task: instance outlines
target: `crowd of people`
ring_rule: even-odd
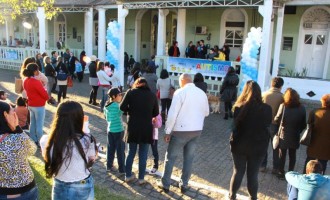
[[[188,74],[181,74],[178,79],[179,89],[175,87],[166,69],[161,70],[160,77],[155,74],[157,67],[154,62],[154,56],[143,68],[139,62],[134,62],[127,80],[128,90],[124,92],[124,84],[119,81],[115,67],[111,63],[99,61],[96,56],[91,56],[90,63],[86,63],[85,52],[81,54],[80,61],[67,50],[61,57],[54,51],[51,57],[38,55],[34,58],[26,58],[22,65],[21,72],[23,91],[16,104],[8,103],[6,92],[0,90],[0,152],[6,152],[0,158],[0,184],[0,199],[38,199],[38,188],[26,157],[34,154],[39,146],[45,162],[46,177],[53,179],[52,199],[94,199],[94,182],[90,170],[98,155],[97,141],[86,127],[88,120],[80,103],[66,100],[67,87],[69,80],[77,77],[78,81],[82,81],[84,68],[88,66],[90,74],[89,78],[90,92],[89,105],[99,105],[107,124],[106,130],[107,134],[107,157],[106,172],[125,176],[125,180],[128,184],[137,178],[132,172],[133,163],[138,150],[138,184],[142,185],[146,183],[145,177],[146,171],[152,174],[157,173],[159,168],[158,140],[160,139],[159,128],[164,127],[164,141],[168,144],[164,160],[164,169],[161,179],[157,180],[157,185],[163,192],[169,192],[173,167],[179,154],[183,151],[183,165],[181,178],[179,184],[182,194],[188,190],[197,144],[203,130],[204,120],[209,114],[209,105],[207,95],[207,85],[202,74],[198,73],[193,77]],[[287,179],[289,197],[311,199],[329,198],[330,177],[324,176],[326,170],[327,162],[330,158],[329,134],[330,126],[330,93],[321,98],[321,107],[310,112],[306,122],[306,111],[297,92],[292,87],[281,93],[284,82],[281,77],[272,78],[270,89],[263,94],[257,82],[251,80],[246,83],[241,94],[237,98],[237,87],[239,80],[233,67],[229,67],[220,90],[221,98],[225,106],[225,121],[233,117],[232,133],[230,137],[230,148],[233,161],[233,170],[229,190],[229,199],[236,199],[245,171],[247,175],[247,185],[250,199],[257,199],[258,191],[258,174],[267,170],[268,148],[270,142],[276,135],[280,138],[278,147],[273,150],[273,166],[272,173],[280,179]],[[307,124],[312,128],[312,138],[307,150],[304,175],[295,172],[296,156],[301,132],[306,128]],[[49,134],[43,134],[46,102],[50,104],[58,103]],[[151,147],[154,163],[151,169],[147,170],[147,163],[149,147]],[[52,97],[52,93],[55,89],[59,85],[57,103]],[[101,86],[102,97],[100,103],[97,102],[97,91]],[[286,174],[285,165],[287,151],[289,155],[289,167]],[[180,55],[175,43],[172,54]],[[114,165],[116,154],[118,170]],[[125,143],[129,145],[125,156]],[[42,56],[43,64],[39,64]]]
[[[230,59],[230,48],[228,44],[224,44],[222,48],[218,48],[220,47],[218,45],[214,45],[214,47],[210,47],[209,45],[205,45],[204,39],[196,42],[196,46],[191,40],[188,44],[185,50],[185,54],[184,54],[186,58],[194,58],[205,59],[214,60],[229,61]],[[180,57],[181,54],[178,46],[178,42],[177,41],[173,41],[172,45],[168,50],[168,55],[172,57]]]

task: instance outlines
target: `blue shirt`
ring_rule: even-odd
[[[286,177],[287,182],[293,186],[294,187],[298,189],[298,199],[301,200],[317,200],[330,199],[330,177],[315,173],[307,174],[299,174],[301,173],[291,171],[291,172],[286,173],[285,177]]]

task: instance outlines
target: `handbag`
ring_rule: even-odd
[[[157,90],[157,95],[156,93],[157,99],[160,99],[160,90]]]
[[[283,111],[281,120],[279,129],[276,135],[274,136],[272,141],[273,149],[276,149],[278,146],[280,141],[280,137],[279,136],[282,130],[283,126],[283,119],[285,112],[285,107],[283,104]]]
[[[309,146],[311,142],[312,132],[312,130],[314,122],[315,113],[313,112],[314,113],[310,113],[312,114],[311,121],[308,125],[307,123],[307,127],[304,132],[300,140],[300,144],[304,145]]]
[[[68,75],[67,80],[67,87],[73,87],[73,81],[70,75],[69,77]]]
[[[21,78],[16,78],[15,76],[15,93],[17,94],[21,94],[23,90],[23,83]]]
[[[67,80],[68,75],[64,72],[61,70],[57,73],[57,80],[58,80],[62,81]]]
[[[304,145],[309,146],[311,142],[312,130],[311,126],[309,125],[307,125],[307,127],[304,132],[300,140],[300,144]]]

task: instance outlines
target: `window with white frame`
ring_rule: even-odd
[[[62,44],[65,44],[67,34],[66,33],[66,22],[65,18],[63,14],[59,14],[57,18],[56,17],[55,28],[56,34],[55,43],[55,45],[58,40],[62,41]]]
[[[31,46],[34,44],[34,32],[33,28],[29,29],[28,28],[27,39],[28,45]]]

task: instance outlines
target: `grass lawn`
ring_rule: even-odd
[[[37,157],[33,156],[29,158],[29,160],[30,164],[34,173],[36,182],[38,186],[39,192],[39,199],[42,200],[50,200],[51,198],[52,183],[52,179],[47,179],[45,175],[44,166],[44,162]],[[95,199],[98,200],[105,200],[109,199],[114,200],[126,200],[127,198],[119,196],[120,195],[115,195],[111,193],[105,188],[95,185]]]

